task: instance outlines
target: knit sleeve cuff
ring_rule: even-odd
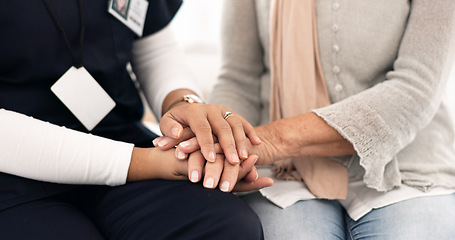
[[[356,152],[360,159],[360,165],[365,169],[364,181],[368,187],[381,191],[387,191],[401,184],[401,179],[397,161],[395,157],[391,155],[389,147],[398,145],[397,140],[392,133],[392,131],[376,112],[365,103],[351,98],[325,107],[313,110],[313,111],[352,144]]]

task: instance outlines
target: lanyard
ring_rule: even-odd
[[[59,32],[62,36],[65,42],[66,46],[70,53],[72,57],[73,63],[76,68],[82,67],[83,63],[83,56],[84,38],[85,28],[83,11],[82,4],[82,0],[78,0],[79,14],[80,21],[79,40],[80,45],[79,46],[79,56],[77,57],[74,51],[71,46],[66,33],[65,32],[62,26],[57,18],[55,14],[52,10],[48,1],[49,0],[43,0],[44,4]]]

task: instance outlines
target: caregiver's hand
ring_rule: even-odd
[[[188,174],[190,181],[195,182],[203,181],[204,187],[213,189],[214,188],[219,187],[221,191],[227,192],[236,191],[247,191],[256,190],[273,185],[273,179],[263,177],[259,178],[257,170],[254,166],[258,158],[254,155],[250,156],[240,164],[231,164],[226,160],[222,154],[217,154],[215,162],[207,162],[200,151],[197,151],[190,154],[188,160],[182,160],[184,161],[188,161]]]
[[[250,142],[255,145],[260,144],[260,140],[252,126],[242,117],[234,113],[228,108],[221,105],[209,104],[181,104],[173,107],[164,114],[160,122],[160,129],[164,136],[156,139],[153,144],[163,150],[168,149],[194,136],[195,136],[205,159],[210,162],[215,162],[216,158],[216,153],[214,147],[214,143],[218,141],[228,162],[232,164],[237,164],[242,160],[247,159],[249,155],[247,147]]]

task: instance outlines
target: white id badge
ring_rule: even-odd
[[[120,21],[123,23],[133,31],[140,37],[142,36],[145,20],[147,12],[148,4],[149,4],[147,0],[110,0],[109,3],[108,12],[110,13]]]
[[[90,74],[84,67],[76,68],[73,66],[56,82],[52,85],[51,90],[75,116],[90,132],[116,105],[114,101]]]

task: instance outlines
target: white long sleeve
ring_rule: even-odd
[[[78,184],[120,185],[125,183],[132,153],[133,145],[104,138],[72,130],[45,122],[11,111],[0,109],[0,171],[10,174],[32,179],[57,183]]]
[[[190,89],[200,95],[201,91],[186,61],[183,50],[176,40],[171,26],[169,25],[158,32],[150,36],[135,41],[133,46],[132,55],[132,66],[142,90],[154,113],[157,119],[161,119],[162,111],[162,105],[165,98],[171,91],[179,89]]]

